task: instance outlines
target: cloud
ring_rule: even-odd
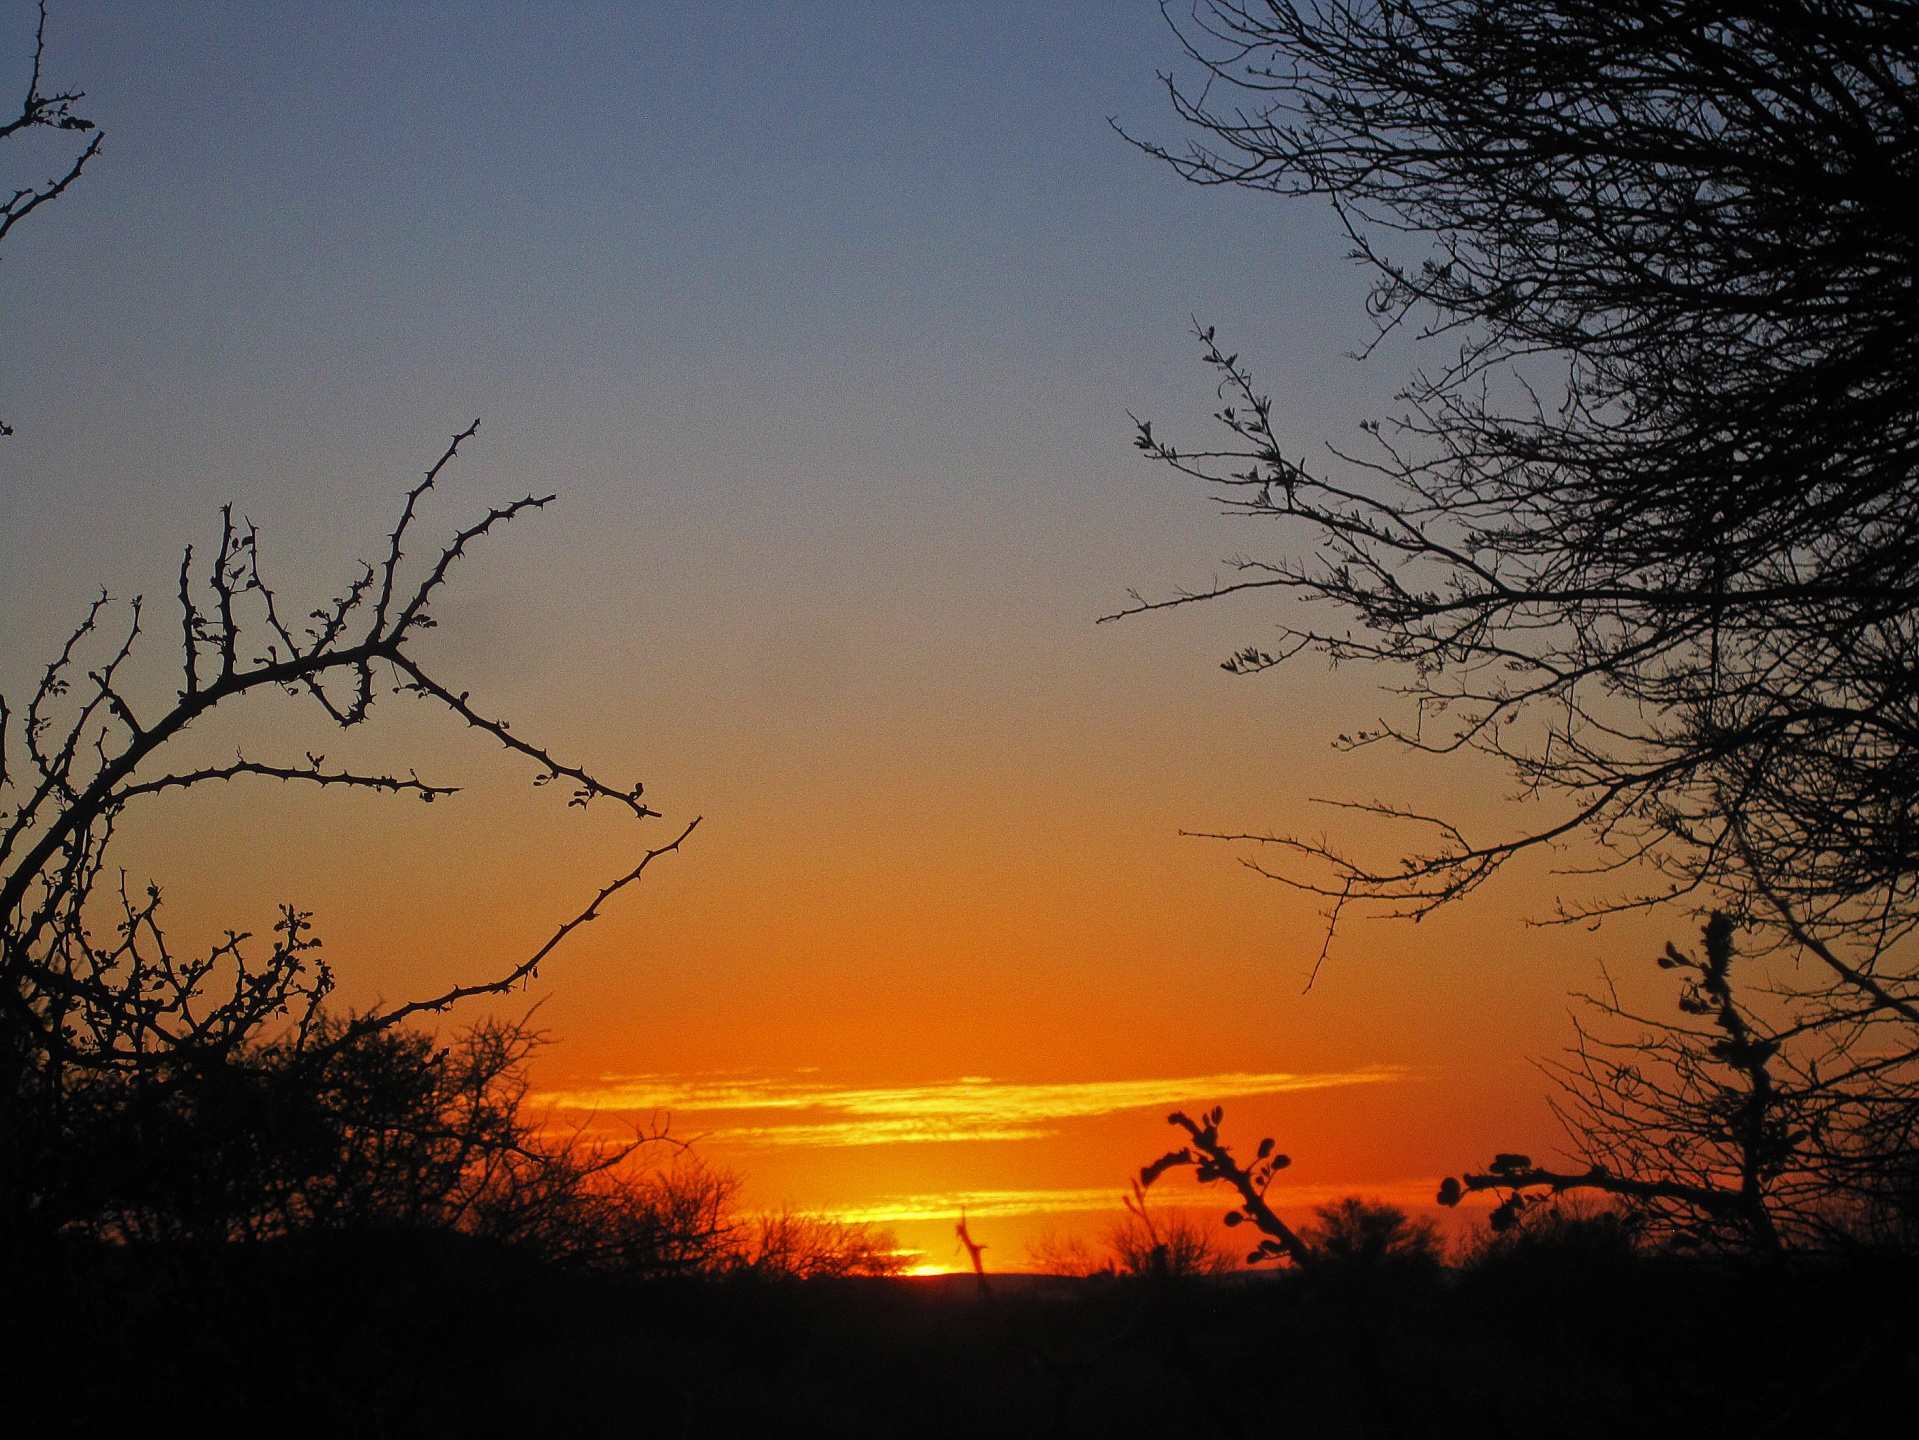
[[[607,1076],[598,1085],[539,1093],[534,1099],[558,1110],[669,1113],[682,1117],[737,1115],[746,1123],[719,1124],[708,1138],[746,1145],[837,1146],[1036,1139],[1055,1134],[1061,1122],[1139,1109],[1207,1105],[1229,1099],[1395,1081],[1406,1073],[1395,1066],[1307,1074],[1238,1072],[1174,1078],[1025,1084],[974,1076],[916,1086],[845,1087],[810,1079],[660,1075]]]
[[[977,1190],[883,1196],[864,1204],[833,1209],[834,1217],[845,1221],[891,1224],[956,1218],[963,1210],[970,1219],[993,1219],[1046,1214],[1117,1212],[1122,1208],[1121,1192],[1115,1187],[1083,1189]],[[1436,1178],[1396,1181],[1378,1185],[1333,1184],[1274,1186],[1267,1193],[1268,1202],[1279,1210],[1306,1209],[1355,1194],[1406,1207],[1432,1207],[1439,1183]],[[1227,1193],[1190,1187],[1171,1193],[1154,1192],[1154,1207],[1169,1209],[1205,1209],[1223,1212],[1233,1198]]]

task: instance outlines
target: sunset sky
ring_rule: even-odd
[[[241,788],[157,806],[129,827],[122,864],[161,883],[182,938],[268,925],[279,899],[310,908],[352,1005],[506,968],[677,822],[705,816],[696,836],[559,953],[514,1003],[550,1034],[535,1077],[546,1104],[603,1128],[656,1115],[745,1178],[749,1200],[883,1220],[933,1264],[957,1264],[951,1223],[964,1203],[992,1263],[1015,1267],[1043,1228],[1097,1234],[1135,1169],[1168,1147],[1167,1110],[1219,1103],[1246,1148],[1268,1133],[1294,1158],[1290,1207],[1355,1192],[1421,1204],[1442,1175],[1512,1148],[1550,1154],[1560,1142],[1538,1069],[1570,1039],[1569,994],[1616,974],[1626,997],[1658,994],[1647,957],[1691,922],[1674,913],[1594,930],[1528,927],[1576,887],[1540,856],[1419,926],[1348,917],[1309,992],[1325,928],[1315,905],[1244,868],[1244,849],[1178,832],[1291,830],[1391,843],[1315,798],[1404,800],[1494,834],[1521,824],[1498,769],[1332,746],[1394,705],[1385,675],[1306,663],[1254,680],[1224,675],[1217,661],[1271,631],[1257,599],[1094,624],[1128,597],[1207,585],[1237,552],[1277,553],[1288,537],[1235,520],[1132,450],[1130,411],[1172,436],[1204,440],[1214,396],[1190,331],[1197,316],[1257,368],[1299,453],[1355,444],[1420,356],[1397,342],[1360,364],[1366,282],[1322,209],[1187,185],[1114,132],[1182,140],[1156,75],[1181,57],[1153,2],[207,5],[60,2],[49,25],[50,81],[83,86],[107,147],[72,192],[13,233],[0,272],[0,524],[0,690],[15,696],[100,589],[165,603],[183,544],[205,538],[227,499],[262,526],[267,567],[305,609],[373,553],[409,484],[476,415],[483,425],[428,517],[441,534],[502,498],[558,491],[460,574],[428,650],[444,679],[561,753],[646,787],[664,821],[571,811],[518,764],[401,696],[349,743],[292,704],[225,717],[194,743],[378,758],[466,788],[443,805]],[[32,7],[3,0],[6,94],[24,86]],[[157,693],[174,665],[164,612],[148,656]]]

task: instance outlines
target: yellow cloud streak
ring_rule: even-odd
[[[1150,1107],[1210,1104],[1220,1100],[1393,1081],[1406,1073],[1398,1067],[1376,1067],[1357,1071],[1308,1074],[1238,1072],[1178,1078],[1023,1084],[973,1077],[919,1086],[847,1087],[783,1078],[712,1079],[669,1075],[608,1076],[597,1086],[542,1092],[532,1098],[556,1109],[575,1111],[665,1111],[696,1115],[735,1112],[825,1112],[848,1118],[730,1126],[711,1133],[711,1138],[749,1145],[838,1146],[1043,1138],[1060,1122]]]
[[[1122,1207],[1121,1192],[1114,1187],[1093,1189],[956,1191],[932,1194],[886,1196],[865,1205],[833,1209],[833,1216],[844,1221],[889,1224],[955,1218],[963,1209],[970,1218],[988,1219],[1047,1214],[1118,1212]],[[1307,1208],[1354,1195],[1407,1207],[1433,1206],[1439,1183],[1438,1179],[1396,1181],[1385,1185],[1318,1185],[1274,1186],[1267,1194],[1268,1202],[1279,1209]],[[1232,1203],[1232,1196],[1224,1190],[1210,1196],[1198,1191],[1185,1191],[1176,1196],[1154,1197],[1155,1207],[1170,1209],[1223,1209]]]
[[[832,1147],[965,1141],[1014,1141],[1043,1138],[1057,1132],[1047,1128],[1033,1127],[1006,1128],[953,1122],[942,1116],[894,1120],[874,1119],[828,1123],[730,1127],[704,1132],[704,1139],[742,1145]]]

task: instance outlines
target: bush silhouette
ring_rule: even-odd
[[[1357,1197],[1347,1197],[1316,1208],[1315,1221],[1302,1232],[1321,1260],[1336,1264],[1371,1267],[1430,1268],[1439,1265],[1444,1247],[1438,1229],[1430,1219],[1409,1216],[1400,1207]]]
[[[1114,1267],[1119,1273],[1136,1276],[1154,1274],[1182,1277],[1223,1274],[1236,1268],[1236,1257],[1225,1250],[1208,1228],[1190,1209],[1159,1209],[1149,1215],[1132,1209],[1105,1233],[1105,1243],[1114,1258]]]

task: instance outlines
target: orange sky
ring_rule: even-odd
[[[19,433],[0,446],[0,688],[17,695],[95,593],[170,595],[180,545],[204,538],[226,499],[255,521],[296,614],[376,549],[407,485],[475,414],[486,422],[429,517],[440,532],[528,490],[561,497],[463,567],[427,651],[443,679],[563,754],[647,786],[668,819],[642,831],[529,788],[524,770],[394,696],[366,732],[341,737],[281,703],[204,726],[192,745],[389,763],[467,788],[432,808],[253,788],[171,800],[127,824],[122,864],[162,883],[181,939],[267,924],[281,899],[310,908],[353,1005],[506,969],[672,823],[703,814],[697,836],[558,954],[522,997],[550,1034],[536,1082],[611,1121],[644,1104],[746,1178],[748,1200],[879,1217],[934,1263],[955,1262],[950,1213],[966,1198],[994,1263],[1012,1265],[1044,1224],[1097,1233],[1134,1170],[1167,1146],[1166,1108],[1225,1103],[1230,1134],[1289,1150],[1296,1204],[1352,1190],[1411,1200],[1492,1151],[1557,1144],[1534,1059],[1567,1042],[1567,991],[1598,983],[1600,961],[1663,1006],[1649,957],[1688,922],[1666,915],[1591,931],[1527,929],[1556,893],[1545,856],[1417,927],[1349,919],[1314,989],[1302,994],[1323,936],[1316,908],[1179,830],[1300,830],[1386,844],[1312,798],[1404,800],[1493,834],[1520,824],[1496,770],[1331,746],[1389,706],[1379,675],[1305,665],[1254,680],[1222,675],[1219,658],[1270,633],[1257,601],[1095,626],[1127,593],[1207,584],[1228,556],[1297,542],[1226,519],[1131,449],[1132,413],[1199,437],[1213,398],[1188,331],[1199,315],[1272,386],[1279,428],[1304,451],[1355,439],[1422,356],[1401,336],[1360,365],[1366,283],[1323,210],[1188,186],[1114,136],[1107,119],[1172,138],[1156,71],[1178,61],[1155,6],[809,4],[508,6],[451,20],[433,7],[56,7],[53,53],[111,139],[81,184],[8,242],[2,399]],[[13,6],[0,56],[27,56],[31,7]],[[718,1085],[807,1105],[717,1107]],[[565,97],[566,113],[527,124],[527,95]],[[169,684],[161,624],[146,673]]]
[[[1088,637],[1098,675],[1048,674],[1044,646],[1009,644],[997,690],[939,674],[902,700],[918,649],[847,643],[839,693],[802,702],[763,682],[753,650],[634,711],[612,681],[597,701],[542,720],[539,671],[501,687],[515,724],[615,768],[627,752],[659,754],[650,791],[669,816],[644,828],[557,805],[505,762],[443,726],[406,724],[370,751],[424,755],[471,790],[432,807],[239,791],[187,800],[135,837],[132,855],[172,877],[176,924],[212,926],[284,892],[310,903],[354,1004],[504,967],[571,912],[643,837],[656,844],[675,820],[705,815],[695,837],[558,954],[523,997],[553,1040],[538,1062],[539,1102],[603,1130],[665,1118],[709,1160],[744,1174],[747,1199],[875,1219],[934,1264],[957,1263],[951,1223],[964,1204],[998,1265],[1014,1266],[1043,1229],[1094,1236],[1111,1223],[1129,1175],[1170,1145],[1166,1111],[1220,1103],[1247,1149],[1269,1133],[1296,1159],[1281,1200],[1295,1211],[1345,1192],[1423,1203],[1441,1176],[1509,1148],[1549,1153],[1559,1142],[1532,1057],[1551,1056],[1569,1039],[1567,990],[1596,982],[1602,959],[1648,993],[1659,923],[1578,930],[1528,928],[1554,883],[1539,864],[1418,925],[1348,919],[1311,993],[1303,991],[1324,931],[1314,907],[1236,864],[1235,847],[1178,836],[1180,825],[1340,825],[1314,816],[1310,794],[1373,794],[1390,782],[1486,825],[1513,822],[1506,806],[1402,759],[1337,755],[1328,740],[1370,692],[1308,671],[1248,682],[1221,675],[1194,643],[1188,673],[1153,688],[1178,621],[1093,629],[1085,611],[1058,616],[1057,645]],[[1198,1199],[1178,1175],[1160,1193],[1174,1204]]]

